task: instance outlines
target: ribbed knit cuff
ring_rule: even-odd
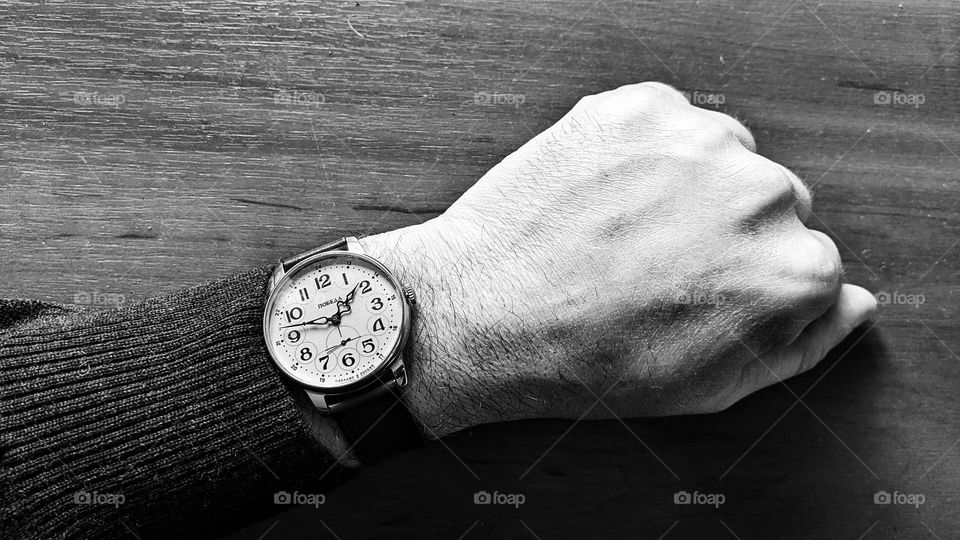
[[[270,269],[264,267],[218,282],[120,309],[97,310],[0,299],[0,485],[2,489],[1,538],[106,538],[135,535],[144,538],[220,533],[283,507],[274,504],[274,493],[321,489],[316,482],[323,474],[329,483],[344,473],[312,438],[296,404],[267,357],[261,333],[264,288]]]

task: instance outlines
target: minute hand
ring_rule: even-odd
[[[310,325],[322,325],[331,323],[332,319],[326,316],[322,316],[312,320],[300,323],[288,325],[281,328],[287,328],[299,326]]]
[[[354,300],[356,292],[360,285],[359,283],[344,297],[343,304],[349,306],[352,301]]]

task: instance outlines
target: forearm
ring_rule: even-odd
[[[170,535],[179,528],[195,534],[201,521],[213,529],[271,507],[274,492],[316,488],[322,480],[329,486],[359,464],[335,421],[318,413],[302,390],[284,380],[264,351],[262,332],[263,294],[271,268],[263,267],[226,280],[122,309],[100,311],[64,306],[18,305],[0,313],[0,324],[10,323],[0,334],[0,389],[2,393],[5,504],[3,530],[14,536],[41,537],[53,534],[115,536],[132,530],[142,537]],[[427,439],[435,439],[473,425],[506,419],[504,398],[491,399],[491,382],[482,364],[494,352],[485,344],[486,333],[464,285],[464,273],[476,261],[458,249],[463,244],[445,235],[432,223],[362,238],[363,248],[416,290],[419,300],[406,353],[409,381],[404,400]],[[88,493],[123,497],[120,505],[76,504],[74,497]]]
[[[314,439],[264,351],[261,329],[263,290],[269,270],[263,267],[226,280],[122,309],[103,311],[48,306],[31,311],[9,302],[0,320],[7,327],[0,332],[0,417],[2,425],[3,538],[49,537],[55,535],[108,537],[128,534],[128,528],[141,537],[167,536],[182,527],[195,533],[198,523],[209,523],[211,529],[272,509],[274,491],[292,491],[305,482],[334,481],[341,471],[329,454],[338,445],[333,432]],[[123,504],[76,504],[75,496],[91,493],[122,495]]]

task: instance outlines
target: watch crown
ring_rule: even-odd
[[[402,292],[404,296],[411,305],[416,305],[417,301],[416,295],[413,289],[409,284],[402,285]]]

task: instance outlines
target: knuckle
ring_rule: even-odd
[[[789,212],[797,202],[793,181],[784,170],[770,166],[764,158],[751,154],[738,159],[738,163],[746,173],[737,175],[737,190],[732,196],[738,207],[744,209],[740,219],[745,230],[759,230],[782,221],[781,217]]]
[[[736,136],[730,128],[720,123],[707,118],[705,118],[700,122],[701,126],[697,131],[695,137],[695,141],[704,147],[711,148],[729,147],[736,142]]]
[[[731,117],[735,127],[731,127],[732,134],[741,144],[751,152],[757,152],[757,145],[756,140],[752,132],[744,125],[742,123]]]
[[[674,136],[671,146],[673,152],[694,161],[702,161],[717,154],[731,142],[735,140],[734,135],[726,128],[720,124],[700,114],[695,113],[691,114],[674,115],[670,120],[671,130]]]
[[[807,236],[808,240],[809,264],[807,268],[807,274],[811,280],[819,284],[825,284],[832,287],[839,279],[841,270],[841,262],[839,252],[835,244],[825,234],[812,230]]]
[[[841,264],[839,253],[833,243],[828,239],[824,241],[816,237],[819,233],[812,232],[803,235],[794,255],[792,272],[797,276],[798,285],[794,290],[794,301],[802,308],[808,308],[819,314],[826,310],[834,302],[840,286]]]
[[[631,130],[637,129],[641,125],[660,125],[673,120],[685,101],[680,93],[665,85],[658,83],[639,83],[580,98],[568,115],[572,118],[589,117],[608,126]]]
[[[765,161],[760,174],[756,175],[756,180],[762,187],[763,191],[767,196],[771,204],[783,203],[792,204],[796,201],[796,194],[793,181],[788,172],[784,169],[769,161]]]
[[[799,205],[808,208],[810,207],[812,200],[811,192],[805,183],[797,175],[781,164],[774,162],[770,162],[777,170],[777,174],[781,177],[782,181],[789,184],[790,193],[795,205]]]
[[[683,98],[683,94],[675,88],[667,84],[655,81],[646,81],[633,86],[652,89],[657,91],[662,92]]]
[[[619,112],[634,113],[651,114],[667,112],[672,112],[687,103],[682,94],[671,87],[661,83],[649,82],[636,84],[626,85],[606,93],[612,98],[611,102],[615,104]]]

